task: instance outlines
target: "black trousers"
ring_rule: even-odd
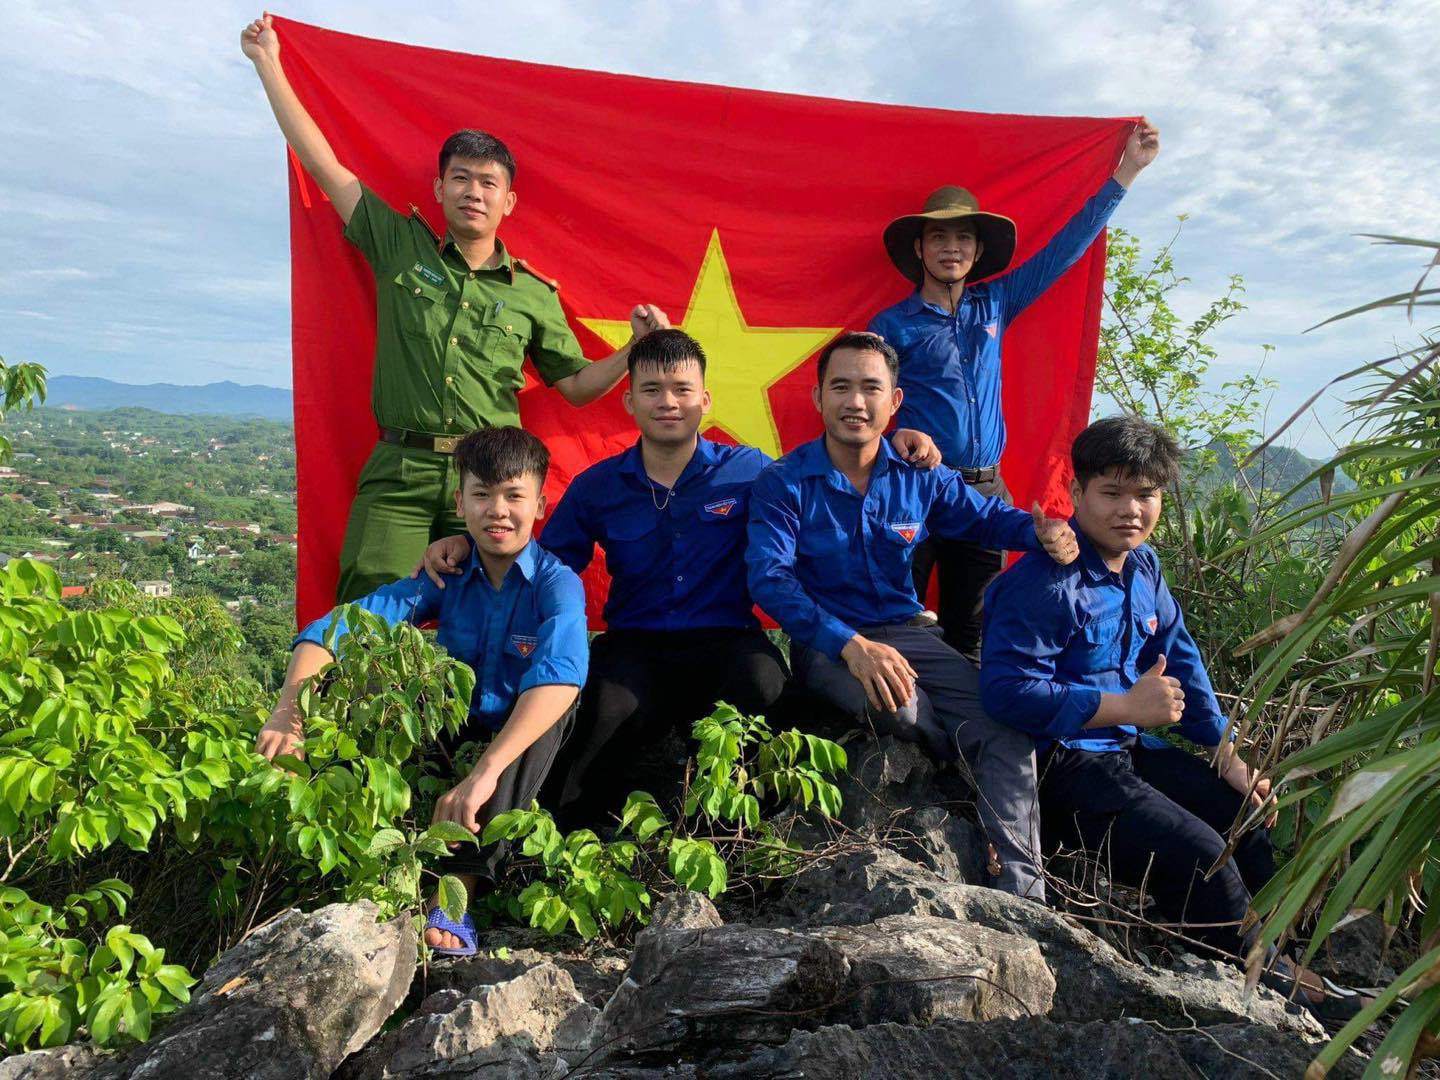
[[[643,761],[673,730],[688,742],[692,723],[711,712],[720,699],[747,713],[764,713],[782,694],[788,675],[782,654],[761,630],[700,629],[672,632],[611,629],[593,640],[588,678],[580,700],[576,735],[565,748],[541,799],[565,829],[598,825],[620,810],[628,793],[638,787],[661,798],[665,787],[677,785],[683,776],[673,763]]]
[[[1005,553],[971,543],[930,536],[917,547],[912,562],[912,574],[917,596],[924,605],[933,571],[939,571],[938,617],[946,643],[978,665],[980,651],[983,596],[986,588],[1004,567]],[[1000,497],[1009,504],[1010,494],[998,472],[993,481],[971,485],[980,495]]]
[[[538,797],[559,753],[574,729],[579,704],[578,700],[561,718],[506,768],[499,778],[493,795],[477,816],[481,830],[498,815],[511,809],[526,808]],[[463,844],[439,865],[441,873],[474,874],[493,882],[498,881],[510,852],[511,841],[502,840],[477,848]],[[463,728],[455,737],[443,736],[440,747],[432,755],[432,760],[447,766],[455,749],[464,742],[487,740],[493,733]]]
[[[1268,830],[1252,830],[1241,840],[1232,858],[1207,881],[1204,876],[1225,848],[1225,837],[1245,797],[1219,777],[1205,758],[1174,748],[1148,749],[1137,744],[1122,752],[1098,753],[1055,746],[1041,764],[1039,785],[1042,831],[1048,847],[1058,841],[1096,853],[1114,880],[1136,888],[1143,886],[1168,921],[1194,924],[1184,933],[1234,956],[1243,955],[1256,930],[1243,935],[1238,931],[1253,896],[1274,874],[1274,858]]]

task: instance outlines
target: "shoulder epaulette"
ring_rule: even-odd
[[[435,231],[416,204],[410,202],[409,207],[411,216],[422,225],[436,243],[440,243],[440,236]]]
[[[545,275],[532,266],[523,258],[514,258],[512,263],[547,285],[553,290],[558,291],[560,288],[558,281]]]

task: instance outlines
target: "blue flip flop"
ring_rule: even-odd
[[[467,911],[459,922],[452,920],[438,905],[429,912],[426,923],[426,929],[436,929],[450,933],[459,938],[463,944],[462,948],[448,948],[440,946],[428,946],[433,953],[450,956],[465,957],[474,955],[477,950],[477,929],[471,916]]]

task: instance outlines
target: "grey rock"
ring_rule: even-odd
[[[1147,971],[1127,960],[1098,937],[1042,905],[983,887],[945,882],[929,870],[884,848],[874,848],[813,868],[796,878],[787,894],[764,917],[809,925],[860,925],[891,915],[926,915],[972,923],[1036,941],[1057,983],[1051,1015],[1052,1019],[1081,1022],[1133,1015],[1175,1026],[1253,1021],[1315,1038],[1324,1030],[1302,1007],[1263,987],[1247,992],[1240,969],[1205,961],[1190,972]]]
[[[77,1080],[90,1074],[102,1057],[100,1051],[88,1044],[74,1044],[39,1050],[13,1056],[0,1061],[0,1080]]]
[[[802,1077],[829,1080],[934,1080],[951,1077],[1004,1077],[1008,1080],[1130,1080],[1137,1077],[1223,1077],[1232,1079],[1299,1076],[1321,1047],[1295,1034],[1247,1024],[1226,1025],[1173,1033],[1137,1020],[1061,1023],[1024,1019],[971,1023],[944,1020],[925,1028],[886,1023],[857,1030],[840,1025],[796,1034],[782,1046],[759,1050],[744,1061],[718,1064],[705,1072],[709,1080],[785,1080]],[[1354,1059],[1346,1059],[1331,1074],[1332,1080],[1357,1080],[1362,1070]]]
[[[914,836],[896,845],[905,856],[927,867],[945,881],[983,885],[988,880],[985,836],[978,824],[964,817],[958,816],[941,805],[922,806],[903,819],[903,827]]]
[[[1342,983],[1364,986],[1384,985],[1398,977],[1394,966],[1386,961],[1390,935],[1381,916],[1376,912],[1341,926],[1327,937],[1317,953],[1313,963],[1314,969]]]
[[[850,963],[851,991],[845,1003],[830,1011],[829,1020],[854,1026],[884,1022],[927,1024],[940,1019],[984,1020],[1048,1014],[1051,1009],[1056,985],[1037,942],[979,925],[926,916],[888,916],[866,926],[815,929],[813,933],[837,946]]]
[[[375,904],[331,904],[312,913],[286,912],[225,954],[206,974],[196,996],[147,1042],[103,1064],[93,1075],[104,1080],[231,1080],[324,1080],[346,1057],[366,1044],[405,996],[415,967],[418,938],[407,916],[378,924]]]
[[[786,1039],[793,1028],[818,1022],[823,1012],[840,999],[847,987],[849,965],[838,948],[818,937],[730,924],[713,930],[659,929],[640,934],[629,973],[603,1011],[592,1043],[602,1059],[618,1053],[682,1046],[692,1048],[749,1041],[776,1042]]]
[[[647,930],[666,929],[699,929],[716,928],[723,925],[723,920],[709,898],[702,893],[689,890],[680,890],[664,896],[655,904]]]
[[[836,781],[843,800],[840,818],[845,825],[863,835],[884,837],[899,826],[901,819],[914,808],[945,800],[936,790],[936,764],[917,744],[905,742],[887,736],[875,741],[867,737],[847,744],[850,769]]]
[[[504,944],[508,941],[530,941],[533,935],[515,933],[501,937],[492,932],[483,939],[475,956],[433,962],[424,974],[424,993],[447,989],[464,992],[483,984],[496,984],[516,977],[541,964],[554,963],[568,973],[584,999],[597,1007],[602,1006],[622,980],[629,963],[628,952],[595,948],[576,948],[574,938],[547,938],[536,940],[537,947]]]
[[[541,963],[506,981],[478,986],[445,1011],[421,1011],[367,1049],[342,1071],[346,1080],[397,1080],[401,1078],[490,1079],[561,1075],[569,1069],[560,1055],[582,1056],[599,1011],[585,1003],[567,972],[552,963]],[[426,1000],[439,1005],[451,1001],[455,991],[443,991]]]

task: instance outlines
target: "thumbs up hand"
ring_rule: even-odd
[[[1032,507],[1032,514],[1036,535],[1045,550],[1055,562],[1061,565],[1068,565],[1079,556],[1078,542],[1067,520],[1047,517],[1037,500]]]
[[[1178,679],[1164,674],[1166,667],[1165,656],[1161,655],[1153,666],[1140,677],[1125,694],[1127,717],[1125,722],[1133,726],[1146,729],[1166,726],[1181,721],[1184,709],[1184,692]]]

